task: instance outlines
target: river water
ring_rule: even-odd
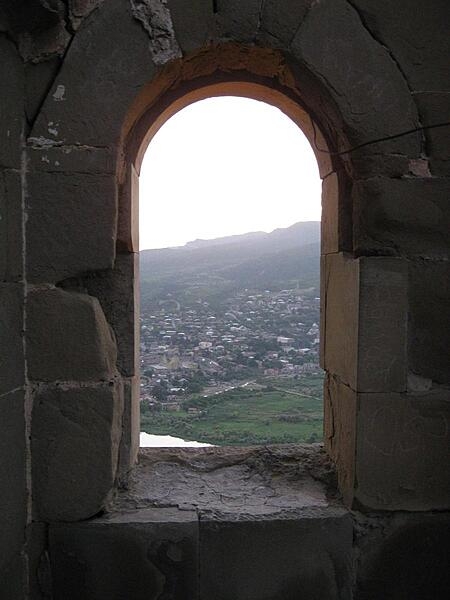
[[[203,447],[212,446],[211,444],[194,441],[186,441],[180,438],[175,437],[168,435],[158,435],[141,432],[140,435],[140,447]]]

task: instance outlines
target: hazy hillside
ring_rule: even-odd
[[[209,240],[198,239],[188,243],[182,248],[189,249],[195,249],[221,245],[220,246],[237,243],[242,247],[250,247],[254,245],[260,249],[267,247],[272,251],[279,250],[319,241],[320,237],[320,222],[313,221],[311,222],[302,222],[296,223],[289,227],[276,229],[270,233],[260,232],[252,232],[243,234],[217,238]]]
[[[143,304],[150,300],[162,299],[169,294],[182,297],[184,301],[202,298],[218,302],[224,295],[246,287],[257,289],[267,288],[274,289],[285,287],[318,287],[319,276],[320,236],[320,222],[301,222],[284,229],[278,229],[270,233],[256,232],[211,240],[197,240],[182,247],[140,251],[141,293]]]

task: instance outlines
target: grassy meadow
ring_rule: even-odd
[[[195,395],[182,402],[182,409],[176,412],[150,412],[146,407],[141,407],[141,430],[149,433],[174,436],[219,445],[239,445],[314,442],[322,440],[323,415],[323,403],[322,396],[323,374],[311,374],[292,379],[271,379],[265,378],[253,386],[238,388],[212,396]]]

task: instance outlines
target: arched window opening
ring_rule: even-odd
[[[322,397],[323,374],[319,366],[319,281],[321,186],[317,161],[303,132],[287,115],[273,105],[243,97],[229,96],[200,100],[178,111],[157,131],[147,149],[140,171],[140,196],[141,374],[140,397],[142,446],[189,445],[195,442],[218,445],[241,445],[311,442],[322,441],[323,416]]]

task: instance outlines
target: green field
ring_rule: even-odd
[[[175,412],[149,412],[147,408],[141,411],[141,430],[152,434],[171,435],[185,439],[206,442],[218,445],[237,445],[291,443],[321,441],[323,424],[322,375],[309,375],[293,379],[265,379],[259,382],[265,387],[255,390],[239,388],[210,397],[194,396],[183,402],[181,411]],[[188,414],[188,408],[199,410],[200,414]]]

